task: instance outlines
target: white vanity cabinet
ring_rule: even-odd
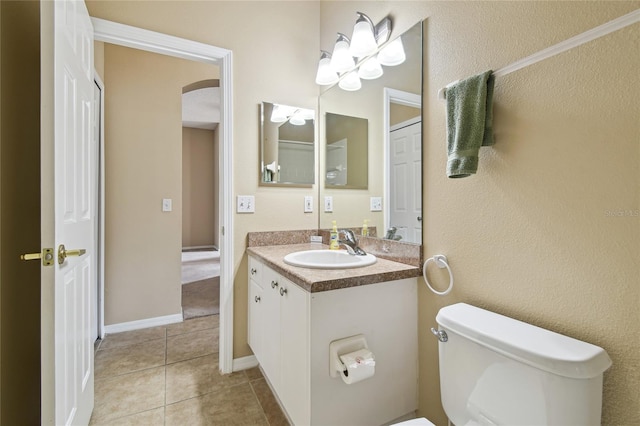
[[[417,278],[411,278],[318,292],[309,292],[285,278],[254,256],[249,255],[249,289],[248,330],[249,344],[281,404],[294,425],[380,425],[414,412],[417,408]],[[340,378],[330,376],[329,347],[331,341],[351,336],[363,333],[376,360],[375,376],[349,386]]]
[[[249,343],[270,383],[294,424],[308,424],[309,412],[309,308],[310,294],[269,268],[261,264],[257,259],[250,257],[249,265],[250,277],[249,304]],[[250,271],[257,271],[252,276]]]

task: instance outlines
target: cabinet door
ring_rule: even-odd
[[[310,420],[310,373],[309,340],[310,294],[281,276],[280,281],[280,301],[281,323],[280,327],[282,348],[281,357],[281,391],[278,392],[282,402],[294,424],[308,424]]]
[[[274,388],[276,393],[280,393],[281,337],[280,312],[280,302],[281,297],[279,293],[281,277],[276,272],[267,267],[263,267],[263,292],[261,300],[261,305],[263,314],[262,335],[262,346],[261,351],[263,355],[260,363],[271,384]]]
[[[255,355],[259,363],[262,364],[263,352],[263,344],[262,342],[264,333],[263,329],[264,319],[264,315],[262,302],[263,294],[263,288],[257,282],[252,279],[249,280],[248,321],[248,343]]]

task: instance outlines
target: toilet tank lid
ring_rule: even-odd
[[[451,331],[512,359],[523,362],[537,368],[565,377],[580,379],[596,377],[611,366],[611,361],[607,353],[600,347],[511,318],[463,303],[459,303],[441,308],[436,317],[437,323],[447,331]]]

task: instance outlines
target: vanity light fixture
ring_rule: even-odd
[[[355,12],[358,14],[358,18],[355,23],[352,36],[352,40],[350,44],[350,53],[352,57],[360,58],[371,55],[375,52],[378,46],[374,34],[375,28],[370,18],[362,12]]]
[[[360,66],[358,70],[358,76],[363,79],[368,79],[370,80],[378,78],[383,75],[383,70],[378,60],[377,55],[369,58],[364,61]]]
[[[353,57],[350,53],[350,39],[345,35],[339,32],[338,35],[331,58],[330,65],[333,70],[339,73],[345,72],[351,69],[356,65]]]
[[[270,121],[276,123],[283,123],[287,121],[294,125],[304,125],[307,120],[313,120],[315,115],[314,111],[309,109],[299,108],[289,106],[280,104],[273,104],[273,109],[271,114]]]
[[[381,65],[390,66],[401,64],[405,59],[401,38],[397,39],[385,46],[376,55],[376,51],[388,41],[391,33],[391,19],[387,16],[375,26],[367,15],[361,12],[356,12],[358,16],[351,39],[339,32],[332,54],[322,50],[316,77],[316,84],[321,85],[331,85],[337,82],[340,88],[351,91],[359,90],[362,84],[360,79],[374,79],[384,75]]]
[[[406,57],[401,37],[398,37],[381,49],[377,56],[380,64],[387,66],[395,66],[401,64],[405,61]]]
[[[316,84],[321,85],[329,85],[334,84],[338,82],[339,78],[338,74],[331,68],[330,64],[331,58],[331,54],[325,51],[321,51],[321,55],[318,67],[316,78]]]
[[[341,78],[338,84],[341,89],[348,91],[356,91],[360,89],[362,85],[357,71],[353,70],[345,75],[343,78]]]

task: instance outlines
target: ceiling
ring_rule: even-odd
[[[192,90],[182,94],[182,119],[183,127],[214,130],[220,121],[220,87],[205,87]]]

